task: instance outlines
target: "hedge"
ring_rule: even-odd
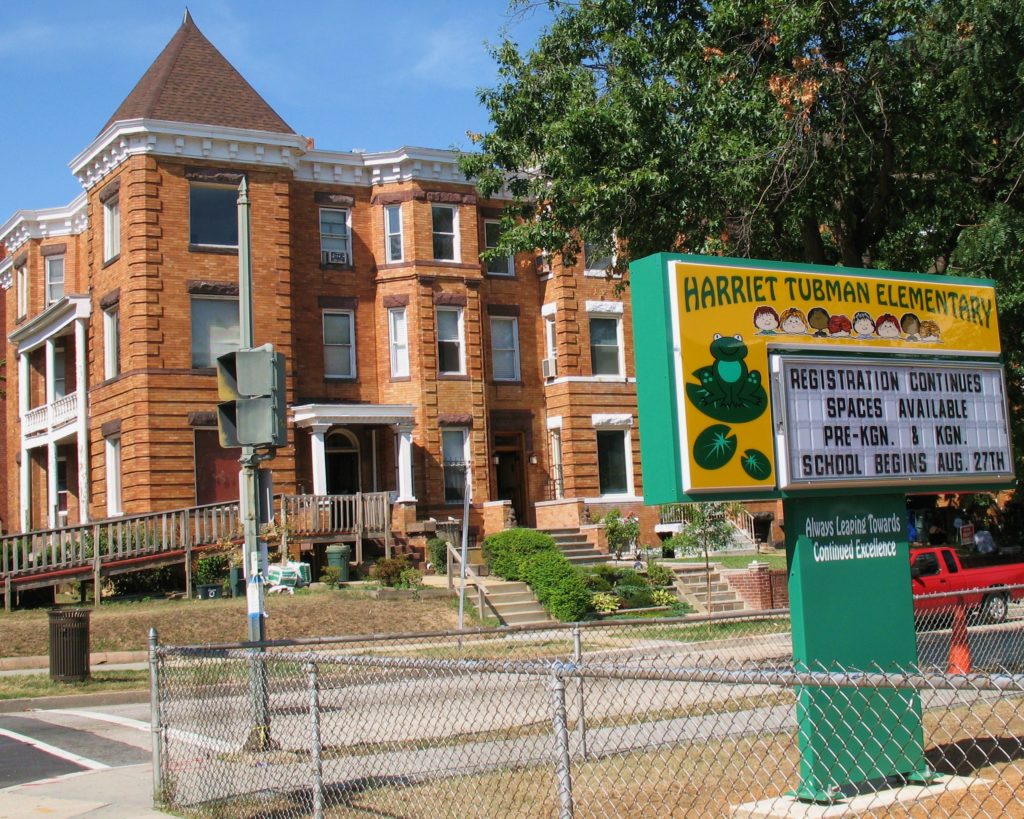
[[[592,596],[582,576],[558,550],[535,552],[531,559],[523,564],[523,577],[547,611],[559,621],[568,622],[580,620],[590,607]]]
[[[536,555],[543,553],[554,553],[561,557],[553,538],[536,530],[521,528],[514,528],[494,534],[483,541],[482,550],[485,561],[491,573],[507,580],[518,581],[527,579],[523,576],[524,566],[530,564]]]

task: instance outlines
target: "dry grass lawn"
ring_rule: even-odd
[[[268,639],[379,633],[420,632],[456,628],[457,614],[447,599],[374,600],[364,592],[346,590],[298,593],[294,596],[269,596],[266,603]],[[121,651],[146,649],[149,627],[157,627],[160,643],[182,645],[245,640],[246,627],[246,600],[240,598],[215,600],[166,600],[104,604],[90,616],[91,651]],[[0,657],[35,656],[48,654],[48,623],[45,609],[0,613]]]

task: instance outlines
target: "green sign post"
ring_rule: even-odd
[[[1013,479],[1007,404],[993,282],[950,277],[659,253],[631,264],[637,382],[645,502],[661,503],[782,498],[784,512],[795,670],[841,676],[798,689],[797,716],[801,762],[796,797],[807,802],[838,802],[845,788],[888,777],[925,783],[933,778],[925,762],[921,701],[915,690],[850,684],[858,675],[915,673],[917,655],[906,524],[905,493],[1007,487]]]
[[[906,514],[902,496],[884,495],[789,499],[784,501],[794,664],[797,671],[844,673],[850,672],[906,673],[916,671],[917,657],[905,522]],[[799,689],[797,710],[802,779],[795,795],[814,802],[833,802],[841,785],[895,775],[922,782],[932,778],[924,759],[920,698],[916,691],[887,688],[809,687]]]

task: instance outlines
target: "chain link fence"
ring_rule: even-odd
[[[809,717],[824,722],[880,706],[906,708],[920,713],[924,740],[900,729],[851,751],[835,775],[832,811],[842,808],[866,816],[1024,816],[1024,610],[1010,590],[1005,621],[960,595],[930,602],[918,625],[919,665],[906,669],[794,668],[788,612],[586,623],[577,625],[277,642],[255,649],[240,644],[183,648],[153,645],[154,773],[158,802],[187,816],[263,817],[738,816],[830,815],[787,796],[802,782],[802,754],[813,753],[814,741],[803,729]],[[912,775],[863,782],[855,774],[860,757],[898,757],[912,750],[923,754],[927,768]]]

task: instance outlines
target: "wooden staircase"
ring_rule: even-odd
[[[675,564],[672,568],[676,576],[675,585],[681,596],[700,613],[713,614],[743,610],[745,605],[741,598],[736,594],[722,578],[717,564],[711,564],[710,572],[706,573],[704,565],[695,564],[691,566]],[[710,579],[710,602],[707,598]]]
[[[594,565],[607,562],[610,558],[608,554],[597,551],[578,528],[540,530],[552,537],[559,549],[569,562],[578,566]]]

